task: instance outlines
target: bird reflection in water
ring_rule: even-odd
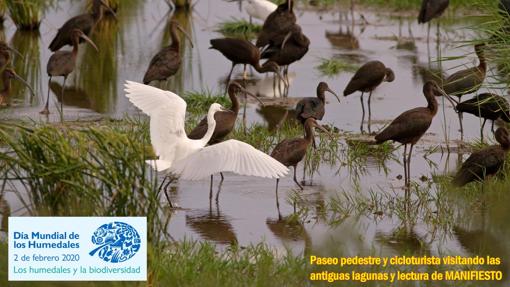
[[[191,211],[186,216],[186,225],[192,230],[199,234],[203,239],[215,242],[215,243],[232,245],[237,243],[238,241],[232,225],[229,218],[222,214],[217,203],[216,203],[214,211],[211,204],[208,211],[202,210]]]

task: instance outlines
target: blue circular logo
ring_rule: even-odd
[[[89,253],[93,257],[97,252],[99,257],[105,262],[116,263],[125,262],[131,258],[139,251],[141,242],[140,236],[136,229],[124,222],[113,222],[100,226],[94,233],[91,239],[92,243],[99,246]]]

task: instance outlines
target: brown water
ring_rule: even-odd
[[[209,240],[225,247],[234,242],[244,245],[263,241],[277,248],[289,247],[297,253],[310,250],[323,254],[370,254],[391,255],[404,253],[469,255],[474,254],[491,254],[510,259],[510,244],[506,239],[510,234],[507,205],[510,195],[506,194],[484,199],[484,208],[475,207],[472,201],[451,195],[455,204],[446,209],[451,212],[452,221],[443,230],[432,222],[440,208],[434,200],[436,187],[430,181],[432,175],[455,172],[458,163],[465,155],[454,153],[428,152],[432,147],[445,146],[445,132],[454,148],[459,137],[457,116],[448,103],[444,113],[442,107],[425,137],[416,148],[412,162],[412,180],[420,184],[423,189],[430,187],[430,204],[407,216],[418,216],[412,225],[388,207],[403,197],[403,180],[397,177],[403,174],[400,150],[394,151],[394,157],[381,165],[369,157],[362,166],[322,164],[313,175],[312,186],[306,186],[302,192],[297,189],[290,176],[280,182],[280,210],[283,217],[293,214],[293,206],[285,199],[295,191],[302,195],[301,209],[306,208],[310,214],[302,224],[288,224],[278,218],[274,195],[274,181],[228,174],[222,185],[219,205],[209,204],[209,181],[187,182],[178,182],[171,193],[173,201],[182,208],[173,213],[168,231],[174,239],[191,238]],[[408,18],[372,11],[363,13],[370,24],[362,25],[359,12],[354,12],[355,24],[350,21],[346,8],[319,11],[312,7],[297,7],[298,21],[311,41],[310,51],[301,61],[291,66],[290,98],[314,96],[318,81],[326,81],[339,95],[353,74],[347,72],[331,77],[322,76],[315,68],[322,58],[339,57],[359,65],[369,60],[380,60],[395,71],[396,79],[393,83],[384,83],[375,91],[372,101],[372,131],[377,131],[404,110],[426,104],[421,86],[428,77],[427,69],[441,66],[446,74],[477,63],[471,47],[463,47],[459,41],[468,40],[473,36],[467,27],[475,23],[469,19],[443,21],[438,40],[434,25],[427,43],[427,26],[418,26],[414,17]],[[168,24],[171,16],[164,1],[140,1],[128,0],[119,12],[119,22],[109,19],[102,22],[93,38],[100,50],[99,54],[85,45],[80,45],[79,70],[69,78],[64,102],[66,120],[86,120],[104,115],[118,118],[137,112],[123,95],[123,81],[128,80],[140,81],[152,56],[169,42]],[[39,33],[18,32],[11,21],[5,22],[0,34],[26,57],[26,64],[16,58],[15,70],[35,87],[38,97],[32,101],[17,83],[11,107],[0,111],[0,119],[32,119],[38,121],[59,121],[55,106],[61,100],[53,94],[60,94],[62,79],[57,79],[50,85],[52,114],[49,119],[40,115],[47,89],[46,63],[51,54],[46,47],[65,20],[84,11],[83,1],[58,1],[57,7],[48,9]],[[218,23],[234,17],[247,17],[237,2],[216,1],[198,1],[194,12],[174,15],[193,34],[195,48],[186,47],[180,72],[164,86],[179,93],[190,90],[220,90],[230,65],[218,51],[208,49],[210,39],[222,36],[215,31]],[[318,216],[331,197],[342,193],[363,197],[374,195],[386,199],[387,207],[378,207],[382,214],[355,209],[335,225],[327,223]],[[338,102],[330,97],[323,122],[333,125],[346,133],[359,134],[361,112],[358,93]],[[281,117],[282,110],[274,107],[261,110],[251,105],[246,116],[250,123],[260,122],[272,125]],[[251,90],[266,98],[279,98],[273,93],[271,76],[251,74],[254,85]],[[480,120],[466,114],[464,140],[471,141],[479,137]],[[0,207],[15,214],[23,214],[22,205],[14,195],[7,194]],[[438,62],[438,54],[444,57],[467,56],[457,60]],[[301,164],[298,168],[298,178],[304,176]],[[349,152],[349,147],[342,142],[342,152]],[[493,139],[488,127],[485,132],[486,138]],[[504,90],[490,90],[505,95]],[[218,188],[218,176],[214,184]]]

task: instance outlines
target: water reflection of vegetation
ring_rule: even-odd
[[[17,30],[12,38],[11,43],[12,47],[18,51],[23,55],[23,59],[16,57],[13,61],[13,65],[15,70],[21,77],[27,81],[34,90],[37,95],[42,95],[43,88],[42,87],[42,69],[41,64],[40,41],[40,33],[37,31],[27,31]],[[23,98],[18,100],[23,101],[24,98],[30,97],[25,87],[19,83],[15,83],[13,86],[13,95],[18,97],[21,95]]]
[[[83,46],[84,52],[82,60],[79,64],[80,68],[75,70],[75,85],[87,92],[94,110],[101,113],[111,112],[118,94],[117,87],[118,72],[117,71],[117,39],[119,31],[119,24],[115,19],[108,17],[97,23],[95,30],[92,36],[93,41],[98,44],[99,51]]]

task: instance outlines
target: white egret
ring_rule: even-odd
[[[277,9],[277,5],[267,0],[247,0],[247,3],[245,7],[246,12],[250,15],[250,23],[252,17],[260,20],[265,21],[268,16]]]
[[[151,142],[158,159],[147,161],[155,170],[176,175],[185,180],[199,180],[220,172],[231,172],[242,175],[270,178],[279,178],[288,174],[288,168],[268,155],[243,142],[235,140],[229,140],[210,146],[206,146],[213,134],[216,124],[214,117],[215,112],[224,110],[220,104],[215,103],[210,106],[207,116],[208,128],[203,138],[196,140],[189,139],[186,134],[184,126],[186,109],[186,102],[180,97],[174,93],[131,81],[127,81],[125,85],[126,97],[137,107],[150,116],[150,132]],[[171,203],[165,189],[165,194],[170,204]]]

